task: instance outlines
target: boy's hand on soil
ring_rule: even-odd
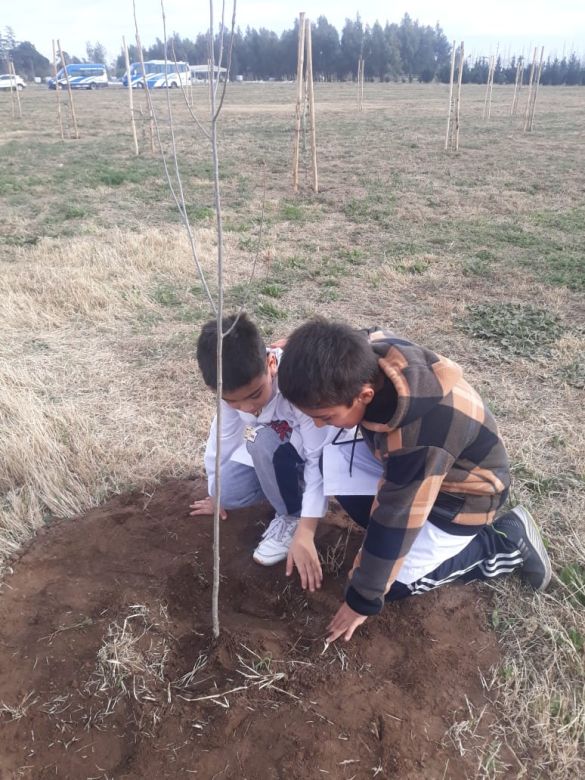
[[[205,515],[214,515],[215,501],[212,496],[207,496],[206,498],[194,501],[189,508],[191,509],[190,516]],[[222,508],[220,508],[220,518],[223,520],[227,519],[227,512]]]
[[[326,629],[330,632],[327,638],[327,643],[331,643],[343,635],[345,642],[350,640],[356,628],[366,620],[367,616],[359,614],[350,608],[347,603],[343,603]]]
[[[313,535],[296,532],[290,547],[287,558],[286,571],[287,576],[292,575],[295,565],[298,571],[303,589],[308,589],[312,592],[321,587],[322,581],[322,570],[317,551],[313,539]]]

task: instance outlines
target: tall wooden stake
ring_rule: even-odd
[[[314,193],[318,192],[317,150],[316,145],[316,121],[314,99],[314,89],[312,59],[312,32],[310,19],[306,19],[305,23],[306,27],[306,31],[305,35],[306,41],[306,60],[307,82],[307,90],[309,109],[309,115],[311,131],[311,153],[312,161],[311,163],[313,186]]]
[[[133,102],[133,92],[132,81],[130,71],[130,65],[128,49],[125,38],[125,36],[122,37],[128,86],[129,106],[130,114],[131,128],[135,153],[137,157],[139,152]]]
[[[528,97],[525,111],[524,128],[524,132],[528,131],[529,119],[531,108],[534,78],[536,69],[537,51],[537,47],[534,48],[533,59],[531,65],[529,79],[528,90]]]
[[[533,88],[530,96],[528,118],[528,125],[525,124],[525,130],[532,131],[533,129],[533,125],[536,101],[540,80],[542,72],[544,52],[544,47],[541,47],[541,52],[539,64],[533,84]]]
[[[139,60],[141,64],[142,77],[143,81],[143,88],[145,92],[146,100],[146,106],[148,113],[151,151],[153,155],[155,152],[155,141],[154,120],[147,93],[148,88],[146,80],[146,75],[144,59],[144,55],[139,34],[136,30],[136,45],[139,56]]]
[[[452,109],[453,90],[455,66],[456,48],[456,42],[453,41],[451,57],[450,77],[449,98],[449,102],[446,133],[445,142],[445,150],[448,150],[449,146]]]
[[[520,92],[523,85],[523,80],[524,66],[523,57],[519,57],[517,65],[514,91],[512,104],[511,106],[510,115],[514,116],[517,110]]]
[[[363,111],[364,83],[364,65],[365,65],[363,56],[360,55],[358,62],[358,72],[357,76],[358,86],[358,111],[361,112]]]
[[[62,63],[66,78],[68,92],[69,102],[73,123],[75,138],[79,140],[79,134],[77,120],[69,75],[64,59],[59,38],[57,40],[57,45],[59,53],[60,62]]]
[[[53,39],[52,43],[53,55],[53,76],[55,83],[55,87],[57,102],[57,109],[59,124],[60,129],[61,139],[64,140],[64,130],[62,114],[61,110],[60,91],[60,86],[57,79],[56,52],[55,42]]]
[[[22,110],[17,82],[16,81],[16,74],[13,61],[7,58],[8,75],[13,77],[10,81],[11,107],[12,109],[12,118],[18,118],[22,119]]]
[[[14,93],[14,89],[15,83],[13,87],[12,79],[9,83],[10,98],[11,100],[11,112],[12,118],[16,118],[16,109]],[[8,74],[11,75],[11,68],[10,61],[7,57],[6,62],[8,69]]]
[[[457,51],[458,58],[457,91],[454,98],[453,97],[455,54],[455,44],[453,48],[451,66],[449,113],[446,137],[445,149],[451,149],[457,152],[459,145],[460,116],[461,90],[464,62],[464,44],[462,41]]]
[[[299,26],[297,70],[297,91],[295,117],[295,134],[293,152],[293,164],[292,168],[293,186],[294,191],[297,192],[299,185],[299,165],[302,115],[304,100],[303,92],[304,82],[303,72],[304,68],[305,32],[305,12],[299,13]]]
[[[484,120],[489,120],[491,117],[491,106],[493,85],[496,61],[494,55],[491,55],[489,60],[487,84],[486,89],[486,93],[484,102],[483,117]]]
[[[455,121],[455,126],[456,130],[455,135],[455,151],[458,151],[459,145],[460,117],[461,93],[462,80],[464,63],[464,42],[462,41],[460,45],[459,67],[458,74],[458,85],[456,102]]]

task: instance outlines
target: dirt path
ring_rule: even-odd
[[[306,597],[296,581],[287,581],[281,567],[266,570],[252,563],[250,554],[268,516],[266,510],[235,513],[223,524],[221,609],[222,635],[218,644],[210,643],[211,522],[187,517],[188,498],[202,491],[194,482],[171,482],[151,496],[122,496],[74,521],[60,523],[45,531],[13,566],[0,595],[0,778],[29,780],[99,778],[155,780],[186,777],[262,780],[329,778],[462,778],[474,775],[477,757],[471,750],[463,758],[444,734],[454,721],[470,719],[465,697],[479,710],[484,706],[479,670],[486,671],[499,657],[495,638],[484,623],[485,603],[474,588],[451,587],[386,609],[382,617],[369,620],[353,642],[323,650],[323,629],[340,599],[348,565],[359,542],[359,534],[350,535],[345,564],[338,577],[328,576],[322,592]],[[321,549],[332,548],[347,532],[332,525],[321,538]],[[484,748],[486,715],[473,743],[478,750]]]

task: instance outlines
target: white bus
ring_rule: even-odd
[[[144,62],[144,75],[141,62],[132,63],[129,70],[132,88],[144,88],[145,82],[149,89],[169,87],[174,88],[181,86],[188,86],[191,82],[190,65],[186,62],[175,62],[167,61],[165,70],[165,60],[150,60]],[[128,72],[123,77],[123,85],[128,87]]]
[[[77,89],[96,89],[108,86],[108,78],[106,69],[103,64],[95,63],[70,63],[65,68],[61,68],[57,74],[56,80],[52,78],[47,82],[50,89],[56,89],[57,82],[61,88],[67,87],[67,76],[71,87]]]

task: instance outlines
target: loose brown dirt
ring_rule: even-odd
[[[175,480],[150,495],[134,494],[120,497],[74,521],[60,522],[44,530],[12,565],[12,574],[5,579],[0,607],[0,777],[4,779],[88,778],[250,778],[462,778],[475,776],[478,751],[486,750],[490,705],[462,756],[455,738],[485,705],[480,677],[498,660],[497,644],[485,621],[486,601],[476,588],[455,586],[386,608],[383,616],[368,620],[350,644],[337,643],[324,651],[324,630],[341,597],[347,569],[361,538],[357,532],[347,533],[342,516],[333,514],[318,543],[324,554],[348,546],[339,575],[328,574],[321,592],[309,596],[278,567],[266,569],[254,564],[250,554],[269,515],[267,508],[235,512],[222,525],[221,638],[215,643],[210,638],[212,521],[188,517],[188,502],[204,490],[200,483]]]

